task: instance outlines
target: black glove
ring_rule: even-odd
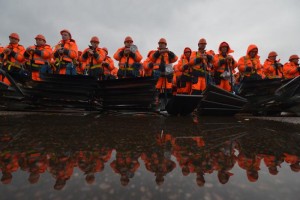
[[[201,63],[201,58],[196,58],[195,60],[195,64],[197,64]]]
[[[105,62],[103,62],[102,65],[107,68],[109,67],[109,63]]]
[[[129,55],[129,57],[132,57],[134,59],[136,55],[134,54],[136,53],[130,52]]]
[[[64,49],[63,54],[68,55],[69,54],[69,50],[68,49]]]
[[[151,61],[148,65],[148,67],[152,69],[154,66],[152,62]]]
[[[88,51],[86,51],[82,56],[84,60],[85,58],[85,61],[88,57]]]
[[[173,52],[169,51],[168,53],[169,59],[174,59],[175,58],[175,54]]]
[[[34,53],[40,56],[42,55],[42,51],[37,49],[35,49]]]
[[[124,50],[123,50],[119,52],[119,56],[122,57],[124,56]]]
[[[183,67],[184,70],[187,70],[189,67],[186,63]]]
[[[159,59],[160,54],[158,50],[153,54],[153,57],[157,59],[158,57]]]
[[[298,72],[300,72],[300,67],[297,67]]]
[[[213,56],[209,55],[206,55],[207,57],[208,62],[211,62],[213,60]]]
[[[221,66],[225,64],[226,64],[226,60],[224,59],[220,59],[219,62],[220,67]]]
[[[13,57],[15,57],[16,53],[17,52],[11,51],[10,55]]]
[[[165,72],[165,64],[161,64],[163,63],[159,64],[159,69],[161,72]]]
[[[246,66],[245,71],[246,72],[251,72],[252,71],[252,67]]]

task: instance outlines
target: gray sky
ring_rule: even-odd
[[[156,49],[158,40],[162,37],[167,39],[169,49],[180,57],[185,47],[189,47],[196,51],[199,39],[203,37],[207,40],[207,49],[213,49],[216,53],[219,45],[222,41],[228,42],[234,51],[233,56],[237,59],[245,54],[249,44],[256,44],[259,49],[259,54],[263,63],[270,51],[277,51],[282,63],[286,62],[291,54],[300,54],[300,0],[294,0],[80,0],[53,0],[49,1],[41,0],[0,0],[0,17],[1,21],[0,30],[0,42],[2,47],[9,43],[8,37],[11,32],[17,32],[21,38],[20,44],[26,47],[35,43],[34,37],[41,33],[46,37],[47,43],[53,46],[61,39],[59,32],[63,29],[69,29],[80,50],[84,50],[89,43],[91,36],[97,35],[100,39],[100,46],[108,48],[110,57],[123,43],[124,39],[127,35],[131,36],[145,59],[149,50]]]

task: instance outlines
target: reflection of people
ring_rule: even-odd
[[[290,167],[292,171],[296,172],[300,172],[300,157],[299,157],[296,155],[291,154],[287,153],[284,153],[284,161],[289,164],[290,164]]]
[[[281,157],[273,155],[261,154],[260,157],[262,157],[265,164],[268,169],[269,173],[272,175],[277,175],[278,173],[278,168],[277,170],[278,165],[280,168],[280,164],[284,161],[283,157],[279,156]]]
[[[257,181],[259,176],[258,173],[258,172],[260,169],[261,158],[256,155],[253,155],[249,156],[242,152],[240,152],[237,158],[238,165],[243,169],[246,170],[246,174],[249,181],[251,182],[255,182]]]
[[[67,180],[72,176],[74,167],[75,165],[75,161],[72,157],[68,155],[64,155],[65,153],[61,152],[63,153],[57,154],[58,153],[53,153],[49,155],[49,161],[48,170],[53,176],[56,180],[54,187],[54,189],[59,190],[63,189],[65,185]]]
[[[101,151],[80,151],[77,159],[78,161],[78,167],[84,172],[86,176],[85,179],[88,184],[90,184],[94,183],[95,179],[95,173],[98,173],[104,170],[104,163],[108,161],[110,158],[112,150],[104,148],[101,148]]]
[[[18,161],[19,155],[18,153],[4,152],[3,152],[0,157],[0,171],[2,171],[2,174],[1,181],[3,184],[7,184],[11,183],[12,179],[13,178],[12,173],[18,170],[19,169],[19,165]]]
[[[133,178],[136,171],[139,168],[140,164],[138,161],[139,156],[140,154],[132,150],[126,150],[124,151],[117,151],[116,158],[110,165],[114,172],[121,175],[120,181],[123,186],[127,186],[129,182],[130,178]]]
[[[175,162],[171,160],[171,144],[172,136],[169,134],[157,134],[155,140],[156,138],[156,145],[153,146],[148,152],[144,152],[141,157],[145,164],[145,166],[147,170],[154,173],[155,177],[155,181],[157,185],[162,185],[164,181],[164,176],[165,176],[169,173],[176,167],[176,163]]]

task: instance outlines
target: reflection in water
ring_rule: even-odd
[[[41,178],[41,174],[48,173],[55,179],[54,190],[61,190],[68,184],[68,180],[74,175],[74,170],[79,169],[84,175],[85,182],[90,185],[96,182],[95,176],[100,173],[109,173],[104,168],[110,168],[115,174],[119,176],[120,184],[127,187],[135,177],[135,175],[143,166],[153,178],[151,182],[159,186],[163,185],[167,177],[173,173],[176,168],[180,170],[181,176],[189,176],[194,177],[194,184],[200,187],[205,186],[207,175],[215,173],[219,183],[228,184],[234,175],[233,168],[237,167],[243,171],[249,182],[257,182],[262,167],[266,167],[270,175],[278,175],[282,164],[287,164],[290,168],[291,173],[300,171],[300,149],[299,145],[300,139],[297,127],[289,127],[289,134],[284,125],[272,124],[267,128],[265,122],[239,122],[233,118],[211,118],[195,119],[178,117],[146,116],[141,114],[134,116],[87,116],[83,117],[73,116],[27,116],[23,118],[7,117],[1,121],[0,136],[0,170],[2,174],[1,179],[2,184],[11,184],[15,172],[20,171],[27,172],[29,184],[37,184]]]

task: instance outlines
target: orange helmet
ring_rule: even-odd
[[[167,44],[167,42],[165,38],[161,38],[158,43],[163,43]]]
[[[45,41],[46,43],[46,41],[45,37],[41,34],[39,34],[34,38],[37,39],[41,39]]]
[[[108,49],[105,47],[101,48],[105,51],[106,51],[107,55],[108,53]]]
[[[271,51],[268,55],[268,57],[274,57],[279,55],[275,52],[275,51]]]
[[[95,42],[100,43],[99,38],[97,36],[93,36],[90,41],[91,42]]]
[[[70,31],[66,29],[64,29],[60,31],[60,35],[61,34],[64,32],[68,33],[71,39],[72,37]]]
[[[207,44],[206,39],[202,38],[201,38],[198,43],[199,44]]]
[[[124,40],[124,42],[133,42],[132,38],[129,36],[127,36]]]
[[[299,56],[295,54],[296,55],[291,55],[289,59],[289,61],[293,60],[294,59],[299,59]]]
[[[18,34],[16,33],[12,33],[8,36],[11,38],[15,38],[14,39],[20,40],[20,38]]]

